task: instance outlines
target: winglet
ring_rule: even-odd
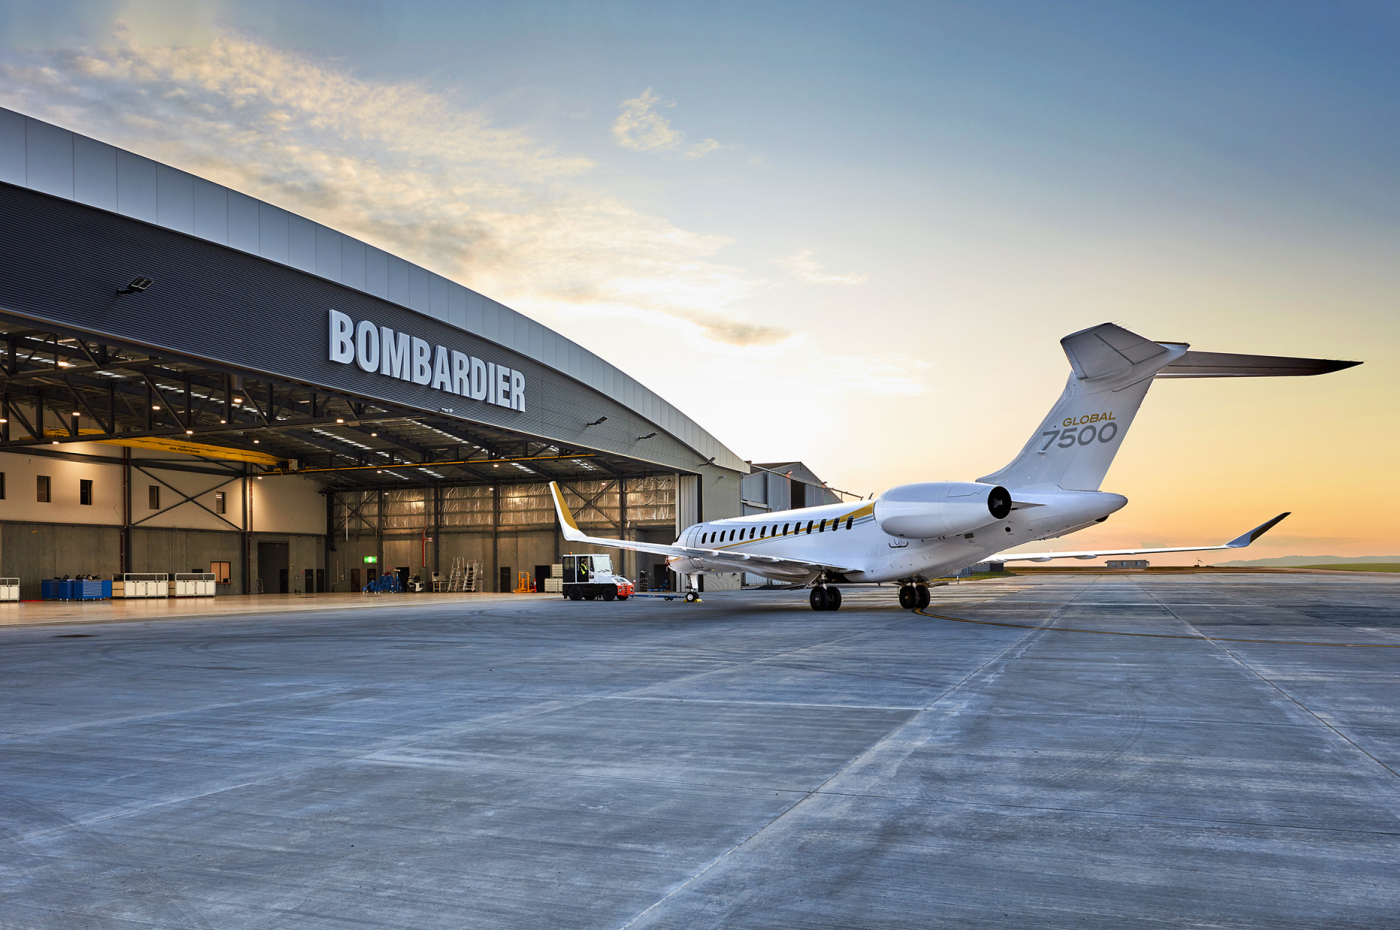
[[[1277,516],[1231,541],[1225,544],[1229,548],[1243,548],[1248,546],[1270,529],[1289,516],[1291,512],[1286,512]]]
[[[565,502],[560,488],[557,482],[551,481],[550,487],[563,534],[567,540],[580,541],[588,537],[579,529],[569,508]]]

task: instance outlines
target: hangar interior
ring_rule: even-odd
[[[13,284],[0,300],[0,572],[21,579],[21,597],[34,598],[44,577],[213,570],[227,593],[348,591],[375,567],[448,573],[457,560],[481,562],[484,590],[511,590],[520,572],[535,576],[564,552],[546,488],[559,480],[580,523],[594,533],[668,542],[696,519],[738,515],[747,463],[674,407],[599,357],[513,310],[403,259],[247,195],[13,111],[0,110],[0,257]],[[350,315],[452,353],[486,359],[527,387],[515,407],[448,395],[420,381],[338,361],[327,349],[327,313]],[[628,555],[621,566],[629,576],[668,582],[657,557]],[[710,579],[711,587],[738,586],[736,577]]]

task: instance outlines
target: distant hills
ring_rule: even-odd
[[[1224,567],[1274,567],[1317,566],[1328,564],[1346,565],[1351,564],[1400,563],[1400,556],[1375,556],[1353,557],[1319,556],[1290,556],[1268,559],[1244,560],[1216,563]]]

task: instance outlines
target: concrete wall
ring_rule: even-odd
[[[114,527],[7,522],[0,526],[0,576],[21,578],[21,599],[37,599],[40,595],[41,580],[65,575],[94,574],[109,577],[120,571],[120,528]]]
[[[122,482],[120,465],[73,461],[32,455],[2,453],[0,457],[0,473],[4,473],[5,497],[0,502],[0,520],[74,524],[97,524],[120,525],[122,518]],[[50,476],[51,503],[37,502],[37,477],[41,475]],[[81,479],[93,480],[93,505],[79,505],[79,488]],[[112,455],[112,448],[82,443],[66,445],[63,450],[90,452],[95,449],[108,456]]]

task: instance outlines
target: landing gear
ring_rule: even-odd
[[[842,600],[842,595],[838,588],[824,585],[820,585],[812,588],[809,597],[809,602],[812,609],[818,611],[839,610]]]
[[[686,574],[684,603],[696,603],[701,601],[698,589],[698,574]]]
[[[931,599],[927,586],[910,584],[902,586],[899,592],[899,603],[902,608],[913,610],[922,609],[928,607]]]
[[[700,599],[697,593],[693,591],[686,591],[684,598],[685,603],[691,603],[698,602]]]

